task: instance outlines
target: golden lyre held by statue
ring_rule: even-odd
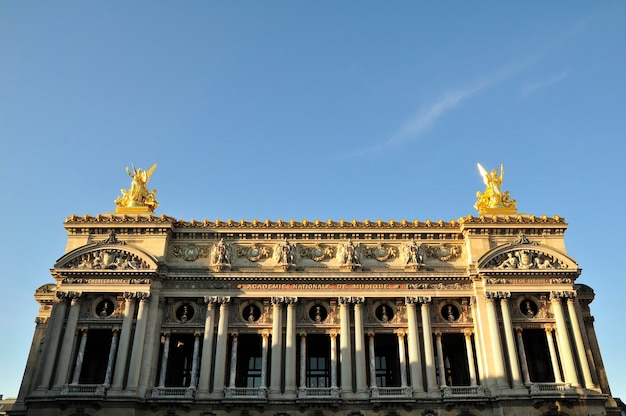
[[[501,164],[499,176],[496,168],[489,172],[478,162],[478,169],[486,186],[484,193],[478,192],[476,193],[478,199],[474,206],[480,214],[516,214],[516,201],[511,198],[508,191],[502,192],[502,184],[504,168]]]
[[[115,212],[122,213],[138,213],[153,212],[158,205],[155,196],[157,192],[154,188],[150,193],[146,185],[157,165],[156,162],[149,170],[136,169],[131,163],[132,169],[132,173],[127,166],[125,171],[132,179],[130,187],[128,191],[121,189],[122,196],[118,196],[115,202],[117,206]]]

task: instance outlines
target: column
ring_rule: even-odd
[[[192,361],[190,388],[195,389],[197,388],[198,376],[199,355],[200,345],[199,347],[200,341],[200,333],[195,331],[194,336],[194,345]]]
[[[269,393],[270,397],[276,398],[281,395],[282,351],[282,304],[285,300],[280,297],[272,297],[272,321],[271,356],[272,369],[270,372],[270,382]]]
[[[149,390],[149,386],[152,386],[156,377],[159,350],[157,349],[160,342],[160,328],[162,313],[162,306],[163,302],[160,296],[160,289],[157,282],[153,282],[151,286],[150,301],[148,305],[145,334],[144,339],[144,349],[141,360],[139,386],[138,392],[140,397],[144,397]]]
[[[545,331],[546,329],[546,336],[552,364],[553,371],[556,383],[562,383],[561,373],[554,343],[553,334],[553,328],[550,326],[546,326]]]
[[[446,372],[442,346],[442,332],[436,332],[435,335],[436,344],[438,360],[439,382],[439,388],[443,389],[447,387],[446,380]]]
[[[229,388],[236,388],[236,381],[237,359],[238,337],[238,333],[232,333],[231,354],[230,370],[229,383]]]
[[[218,324],[218,329],[216,345],[215,364],[212,396],[218,398],[222,398],[223,396],[225,381],[225,367],[227,350],[229,311],[229,297],[220,297],[217,301],[221,303],[220,308]]]
[[[170,341],[170,334],[165,332],[162,336],[163,342],[163,348],[161,360],[161,366],[159,382],[159,387],[165,387],[165,383],[167,370],[167,365],[169,353]]]
[[[267,331],[263,331],[262,336],[262,358],[261,381],[261,388],[265,390],[267,389],[267,368],[268,360],[269,338],[269,334]]]
[[[472,334],[471,330],[466,330],[464,333],[465,342],[467,358],[469,370],[470,382],[470,386],[477,386],[477,377],[476,373],[474,357],[471,338]]]
[[[400,366],[401,386],[402,388],[406,388],[408,386],[407,379],[406,358],[405,343],[404,338],[405,340],[405,334],[402,330],[397,332],[398,340],[398,349]]]
[[[300,389],[304,389],[307,387],[306,384],[306,333],[300,333],[300,381],[299,385]]]
[[[355,360],[356,382],[356,391],[357,397],[365,399],[368,398],[367,380],[366,371],[365,337],[363,323],[363,310],[362,306],[365,298],[354,298],[354,311],[355,321],[354,325],[355,331]]]
[[[145,337],[150,293],[138,293],[139,304],[130,361],[127,385],[127,389],[131,391],[136,391],[138,387],[141,366],[145,344]]]
[[[378,387],[376,383],[375,354],[375,335],[373,331],[368,334],[369,350],[369,367],[370,389],[373,390],[377,389]]]
[[[65,326],[57,364],[56,368],[54,385],[58,388],[62,385],[67,383],[71,357],[75,349],[76,337],[76,328],[79,316],[80,304],[79,300],[81,293],[69,292],[68,297],[70,301],[70,309]],[[82,356],[80,364],[82,366]],[[61,328],[59,328],[59,332],[61,332]]]
[[[572,296],[568,297],[567,301],[567,305],[570,321],[572,325],[576,348],[579,361],[583,376],[585,387],[589,389],[597,389],[597,387],[594,383],[592,378],[584,344],[578,318],[576,313],[575,304],[575,292],[572,292]]]
[[[430,311],[430,305],[431,300],[430,297],[420,298],[421,306],[422,323],[424,343],[425,366],[426,372],[426,384],[429,392],[438,392],[439,389],[436,382],[436,373],[434,355]]]
[[[79,350],[76,359],[73,376],[71,384],[79,384],[80,373],[81,373],[85,350],[88,332],[86,328],[83,328],[81,331],[82,336],[80,341]]]
[[[335,331],[331,331],[330,336],[330,347],[331,369],[331,388],[333,391],[338,390],[337,377],[337,334]]]
[[[509,307],[508,296],[504,296],[501,300],[501,308],[506,342],[508,355],[510,361],[511,375],[513,387],[515,389],[523,389],[526,394],[527,390],[523,388],[519,366],[519,362],[516,349]]]
[[[287,312],[285,358],[285,388],[284,397],[290,399],[296,399],[296,371],[297,367],[296,358],[296,328],[295,309],[297,298],[293,297],[294,298],[286,298],[285,300],[287,304]]]
[[[44,391],[48,390],[55,362],[62,328],[65,317],[67,305],[67,293],[61,292],[57,292],[55,302],[53,305],[50,319],[44,335],[44,343],[40,357],[41,365],[36,374],[37,381],[36,386],[36,390],[40,391]]]
[[[67,319],[58,360],[56,368],[56,375],[54,385],[59,388],[62,385],[67,383],[68,374],[70,366],[71,358],[75,343],[76,335],[76,329],[78,321],[81,302],[80,301],[80,293],[73,292],[69,294],[70,299],[70,310]]]
[[[351,342],[349,306],[351,299],[346,297],[341,297],[337,300],[340,305],[340,354],[341,376],[341,396],[344,398],[349,398],[353,397],[352,380]]]
[[[213,347],[215,319],[215,297],[208,297],[208,296],[203,299],[207,305],[204,330],[201,360],[200,373],[198,383],[198,395],[205,395],[209,393],[210,374],[211,374]]]
[[[574,386],[580,386],[579,382],[574,364],[574,359],[569,339],[561,301],[561,297],[565,294],[558,292],[552,292],[551,297],[551,303],[556,322],[556,333],[558,342],[559,352],[561,356],[564,370],[565,381],[570,383]]]
[[[413,392],[414,394],[423,392],[424,390],[423,386],[421,356],[419,346],[419,336],[417,324],[417,313],[416,308],[417,298],[412,298],[406,297],[405,301],[407,313],[408,327],[408,346],[409,368]]]
[[[508,385],[506,378],[504,363],[502,346],[495,304],[496,299],[502,295],[497,292],[488,292],[485,299],[488,319],[494,365],[493,375],[496,379],[496,383],[499,388],[506,388]]]
[[[105,388],[109,388],[111,384],[113,371],[113,367],[117,350],[118,342],[119,328],[113,328],[112,333],[112,339],[109,353],[105,375],[105,379],[103,384]]]
[[[531,383],[528,366],[522,334],[522,328],[517,327],[519,328],[515,328],[518,351],[518,354],[520,358],[520,362],[521,366],[524,385],[528,386]]]
[[[135,293],[126,292],[124,295],[124,314],[118,348],[118,356],[115,363],[115,367],[113,375],[113,383],[110,390],[117,391],[122,390],[126,373],[126,368],[128,357],[128,353],[132,328],[132,324],[135,306]]]

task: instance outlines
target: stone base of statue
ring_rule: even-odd
[[[360,264],[345,264],[338,267],[341,272],[349,272],[356,271],[360,271],[362,267]]]
[[[154,211],[149,208],[151,207],[145,206],[129,207],[117,206],[115,210],[116,213],[125,214],[137,214],[150,213]]]
[[[510,215],[518,213],[516,207],[487,207],[489,208],[484,208],[480,210],[480,214],[487,215],[496,215],[500,214],[505,215]]]
[[[275,271],[280,272],[293,271],[297,269],[296,265],[292,263],[286,264],[287,263],[283,263],[281,264],[277,264],[274,268]]]
[[[416,272],[420,269],[421,265],[417,263],[411,263],[413,264],[408,264],[404,266],[404,270],[407,272]]]
[[[229,264],[214,264],[216,265],[212,265],[209,267],[210,271],[215,273],[227,271],[231,271],[231,265]]]

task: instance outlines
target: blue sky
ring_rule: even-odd
[[[621,314],[626,288],[622,262],[625,247],[623,150],[626,127],[626,3],[622,1],[483,2],[267,1],[214,2],[208,1],[165,2],[153,0],[90,2],[0,1],[0,137],[4,150],[0,155],[2,233],[0,237],[0,294],[0,331],[6,339],[0,345],[0,395],[16,396],[33,334],[37,305],[32,296],[36,287],[52,281],[49,270],[65,249],[64,219],[71,214],[96,214],[114,211],[114,200],[129,184],[125,166],[147,167],[159,163],[149,185],[158,190],[159,213],[182,219],[318,219],[450,220],[474,214],[475,192],[484,188],[475,163],[491,168],[505,164],[504,186],[518,202],[519,212],[563,216],[570,225],[565,237],[568,250],[584,271],[578,281],[594,287],[597,299],[590,305],[614,396],[626,396],[626,368],[622,355],[626,332]]]

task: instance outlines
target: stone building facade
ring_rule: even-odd
[[[455,221],[185,221],[132,208],[137,212],[68,217],[64,224],[68,237],[65,252],[50,271],[55,282],[40,287],[34,294],[40,308],[20,394],[10,414],[36,416],[119,415],[128,416],[325,415],[436,416],[469,415],[596,415],[619,414],[609,388],[589,308],[595,294],[587,285],[575,283],[582,270],[565,250],[564,235],[567,225],[563,218],[499,213],[465,217]]]

